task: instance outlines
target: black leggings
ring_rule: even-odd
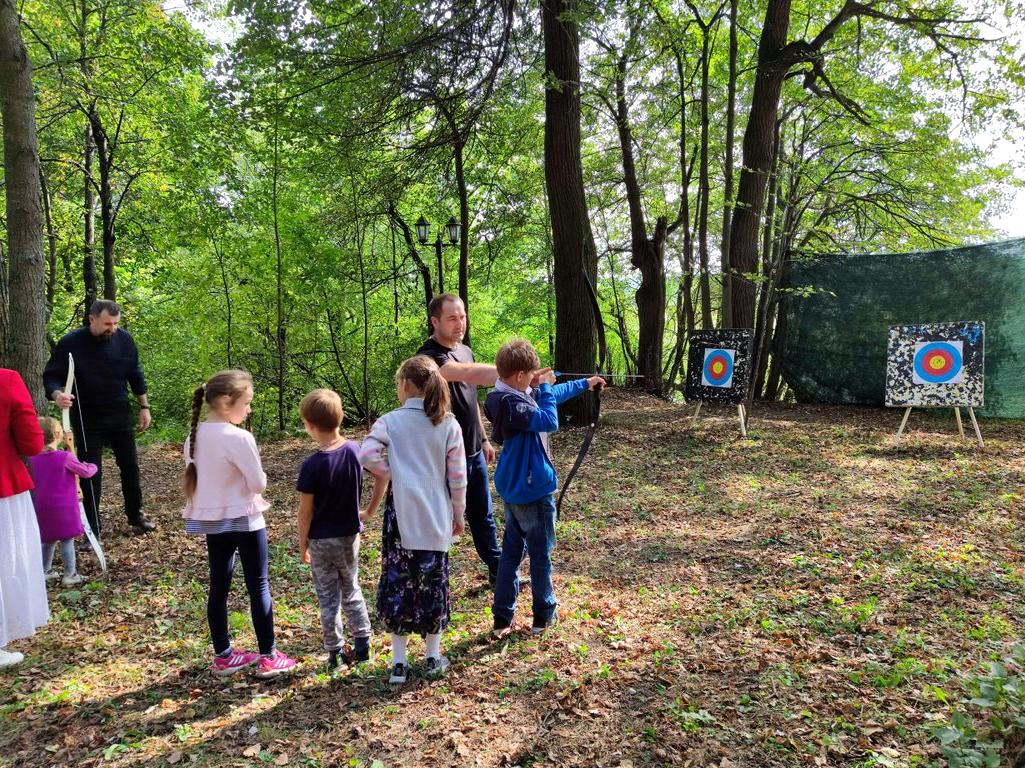
[[[234,569],[236,551],[240,559],[250,601],[251,615],[260,654],[270,654],[275,647],[272,603],[268,574],[268,546],[266,529],[249,532],[212,534],[206,536],[210,573],[207,615],[215,653],[223,653],[231,648],[228,624],[227,601]]]

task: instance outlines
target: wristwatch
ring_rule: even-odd
[[[150,406],[148,405],[140,405],[139,408],[139,410],[151,410]]]

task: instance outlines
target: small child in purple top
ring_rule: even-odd
[[[63,586],[72,586],[82,583],[85,579],[77,573],[74,545],[74,539],[84,533],[79,502],[78,478],[90,478],[98,471],[96,464],[81,462],[75,457],[71,434],[65,434],[59,422],[52,417],[43,417],[39,419],[44,436],[45,446],[42,453],[29,458],[29,466],[35,483],[34,504],[41,535],[43,564],[49,581],[59,577],[51,568],[57,543],[61,545],[63,568]],[[57,447],[63,441],[68,450],[62,450]]]
[[[296,487],[300,494],[298,517],[300,555],[304,563],[310,564],[319,604],[325,651],[329,652],[328,669],[335,670],[341,658],[347,665],[369,660],[371,628],[366,603],[358,581],[359,546],[363,520],[374,513],[382,501],[388,485],[387,479],[375,478],[372,496],[366,512],[360,512],[362,473],[357,444],[341,435],[339,431],[344,415],[340,397],[332,390],[318,389],[306,396],[299,407],[305,430],[320,449],[305,459],[300,469]],[[349,652],[344,651],[343,609],[355,647]]]

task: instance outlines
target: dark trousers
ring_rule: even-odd
[[[497,574],[501,551],[497,542],[497,531],[494,518],[487,463],[483,451],[467,459],[468,482],[466,492],[466,502],[465,519],[470,531],[477,554],[492,574]]]
[[[209,588],[207,610],[208,621],[215,653],[223,653],[231,648],[228,624],[227,602],[237,553],[241,562],[250,603],[251,615],[260,654],[270,654],[275,648],[272,602],[269,586],[268,569],[268,546],[266,529],[249,532],[213,534],[206,536],[209,565]]]
[[[99,471],[91,478],[81,480],[85,510],[91,529],[98,535],[100,531],[99,502],[101,497],[102,475],[102,459],[104,448],[108,446],[112,449],[116,463],[120,471],[125,513],[130,522],[141,516],[142,497],[138,459],[134,428],[127,419],[122,423],[110,426],[95,426],[87,423],[84,434],[80,425],[74,427],[78,459],[97,465]]]

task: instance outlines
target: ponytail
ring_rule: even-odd
[[[194,461],[196,448],[198,424],[206,392],[206,384],[196,388],[192,398],[192,411],[189,441],[189,457],[183,478],[183,489],[186,496],[191,498],[195,492],[198,480],[197,469]]]
[[[450,408],[450,395],[448,382],[436,367],[429,375],[423,388],[424,396],[424,409],[433,424],[437,425],[444,419]]]
[[[204,402],[209,406],[219,407],[218,403],[225,397],[229,405],[233,403],[245,392],[252,388],[252,378],[247,372],[240,370],[226,370],[217,373],[204,384],[196,388],[192,397],[192,410],[189,443],[189,459],[183,477],[183,490],[187,497],[192,497],[197,489],[198,477],[195,460],[199,420]]]
[[[438,425],[450,410],[450,396],[448,382],[440,372],[436,363],[429,357],[418,355],[403,362],[396,373],[396,384],[404,379],[423,394],[424,411],[434,425]]]

